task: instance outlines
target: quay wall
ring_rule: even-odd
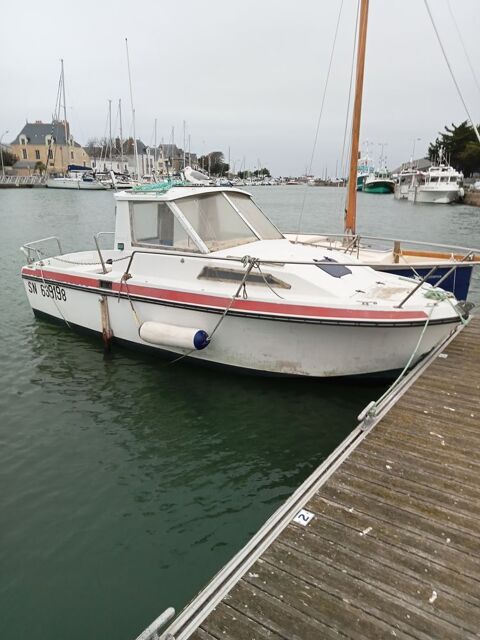
[[[467,205],[480,207],[480,192],[475,192],[471,191],[473,192],[467,192],[465,195],[464,200],[464,204],[468,204]]]

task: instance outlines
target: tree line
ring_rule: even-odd
[[[453,167],[462,172],[467,177],[475,173],[480,173],[480,146],[473,127],[466,120],[458,125],[452,123],[451,126],[445,126],[445,132],[440,132],[436,140],[429,145],[428,152],[428,159],[434,161],[438,160],[441,148],[443,154]]]

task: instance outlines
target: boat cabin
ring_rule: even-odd
[[[461,185],[463,181],[463,174],[457,171],[452,166],[442,164],[441,165],[430,167],[425,175],[425,184],[436,183],[453,183]]]
[[[115,196],[117,202],[115,238],[115,248],[122,250],[135,250],[133,249],[172,251],[207,254],[262,240],[274,240],[285,238],[256,205],[248,193],[234,188],[196,187],[173,187],[165,191],[148,190],[133,192],[121,192]]]

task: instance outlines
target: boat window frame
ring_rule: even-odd
[[[260,241],[264,240],[256,229],[254,229],[250,223],[238,208],[235,204],[231,198],[229,198],[226,192],[222,192],[222,193],[229,203],[254,233]],[[277,231],[284,239],[284,235],[273,223],[270,219],[260,208],[250,195],[246,193],[240,192],[241,194],[246,196],[250,199],[260,212]]]
[[[260,240],[262,240],[258,232],[254,229],[250,223],[241,212],[233,202],[227,195],[226,192],[222,191],[221,194],[227,201],[234,210],[240,217],[250,229],[260,242]]]
[[[173,246],[157,244],[157,245],[136,241],[134,234],[134,208],[136,204],[151,203],[159,204],[162,203],[166,204],[185,231],[193,241],[200,253],[204,254],[209,253],[208,248],[188,221],[180,210],[173,201],[161,200],[153,200],[136,201],[132,200],[128,201],[129,209],[130,233],[131,237],[131,246],[144,247],[151,249],[160,249],[171,252],[176,254],[181,253],[197,253],[182,249],[178,249]]]
[[[248,242],[262,241],[258,233],[246,219],[233,203],[226,195],[224,191],[213,191],[208,193],[195,194],[187,196],[185,200],[196,196],[200,198],[205,195],[206,197],[217,196],[223,196],[232,209],[240,218],[250,230],[256,239]],[[184,219],[186,225],[191,232],[198,240],[198,241],[205,249],[202,253],[211,254],[209,253],[215,252],[209,249],[207,244],[204,242],[191,224],[181,210],[180,206],[177,205],[176,201],[170,201],[170,203],[175,210],[178,211],[179,218]],[[180,203],[184,199],[179,199]],[[237,247],[242,245],[233,245]],[[232,246],[227,248],[233,248]]]

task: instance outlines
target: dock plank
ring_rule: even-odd
[[[480,428],[480,319],[475,318],[402,390],[390,410],[357,440],[345,441],[346,452],[331,471],[326,465],[324,478],[299,504],[314,516],[304,527],[289,516],[249,561],[241,559],[247,568],[219,593],[215,608],[200,598],[197,628],[174,637],[179,640],[193,637],[197,640],[265,640],[356,639],[396,638],[412,640],[478,639],[480,635]],[[298,513],[297,502],[291,508],[293,514]]]

